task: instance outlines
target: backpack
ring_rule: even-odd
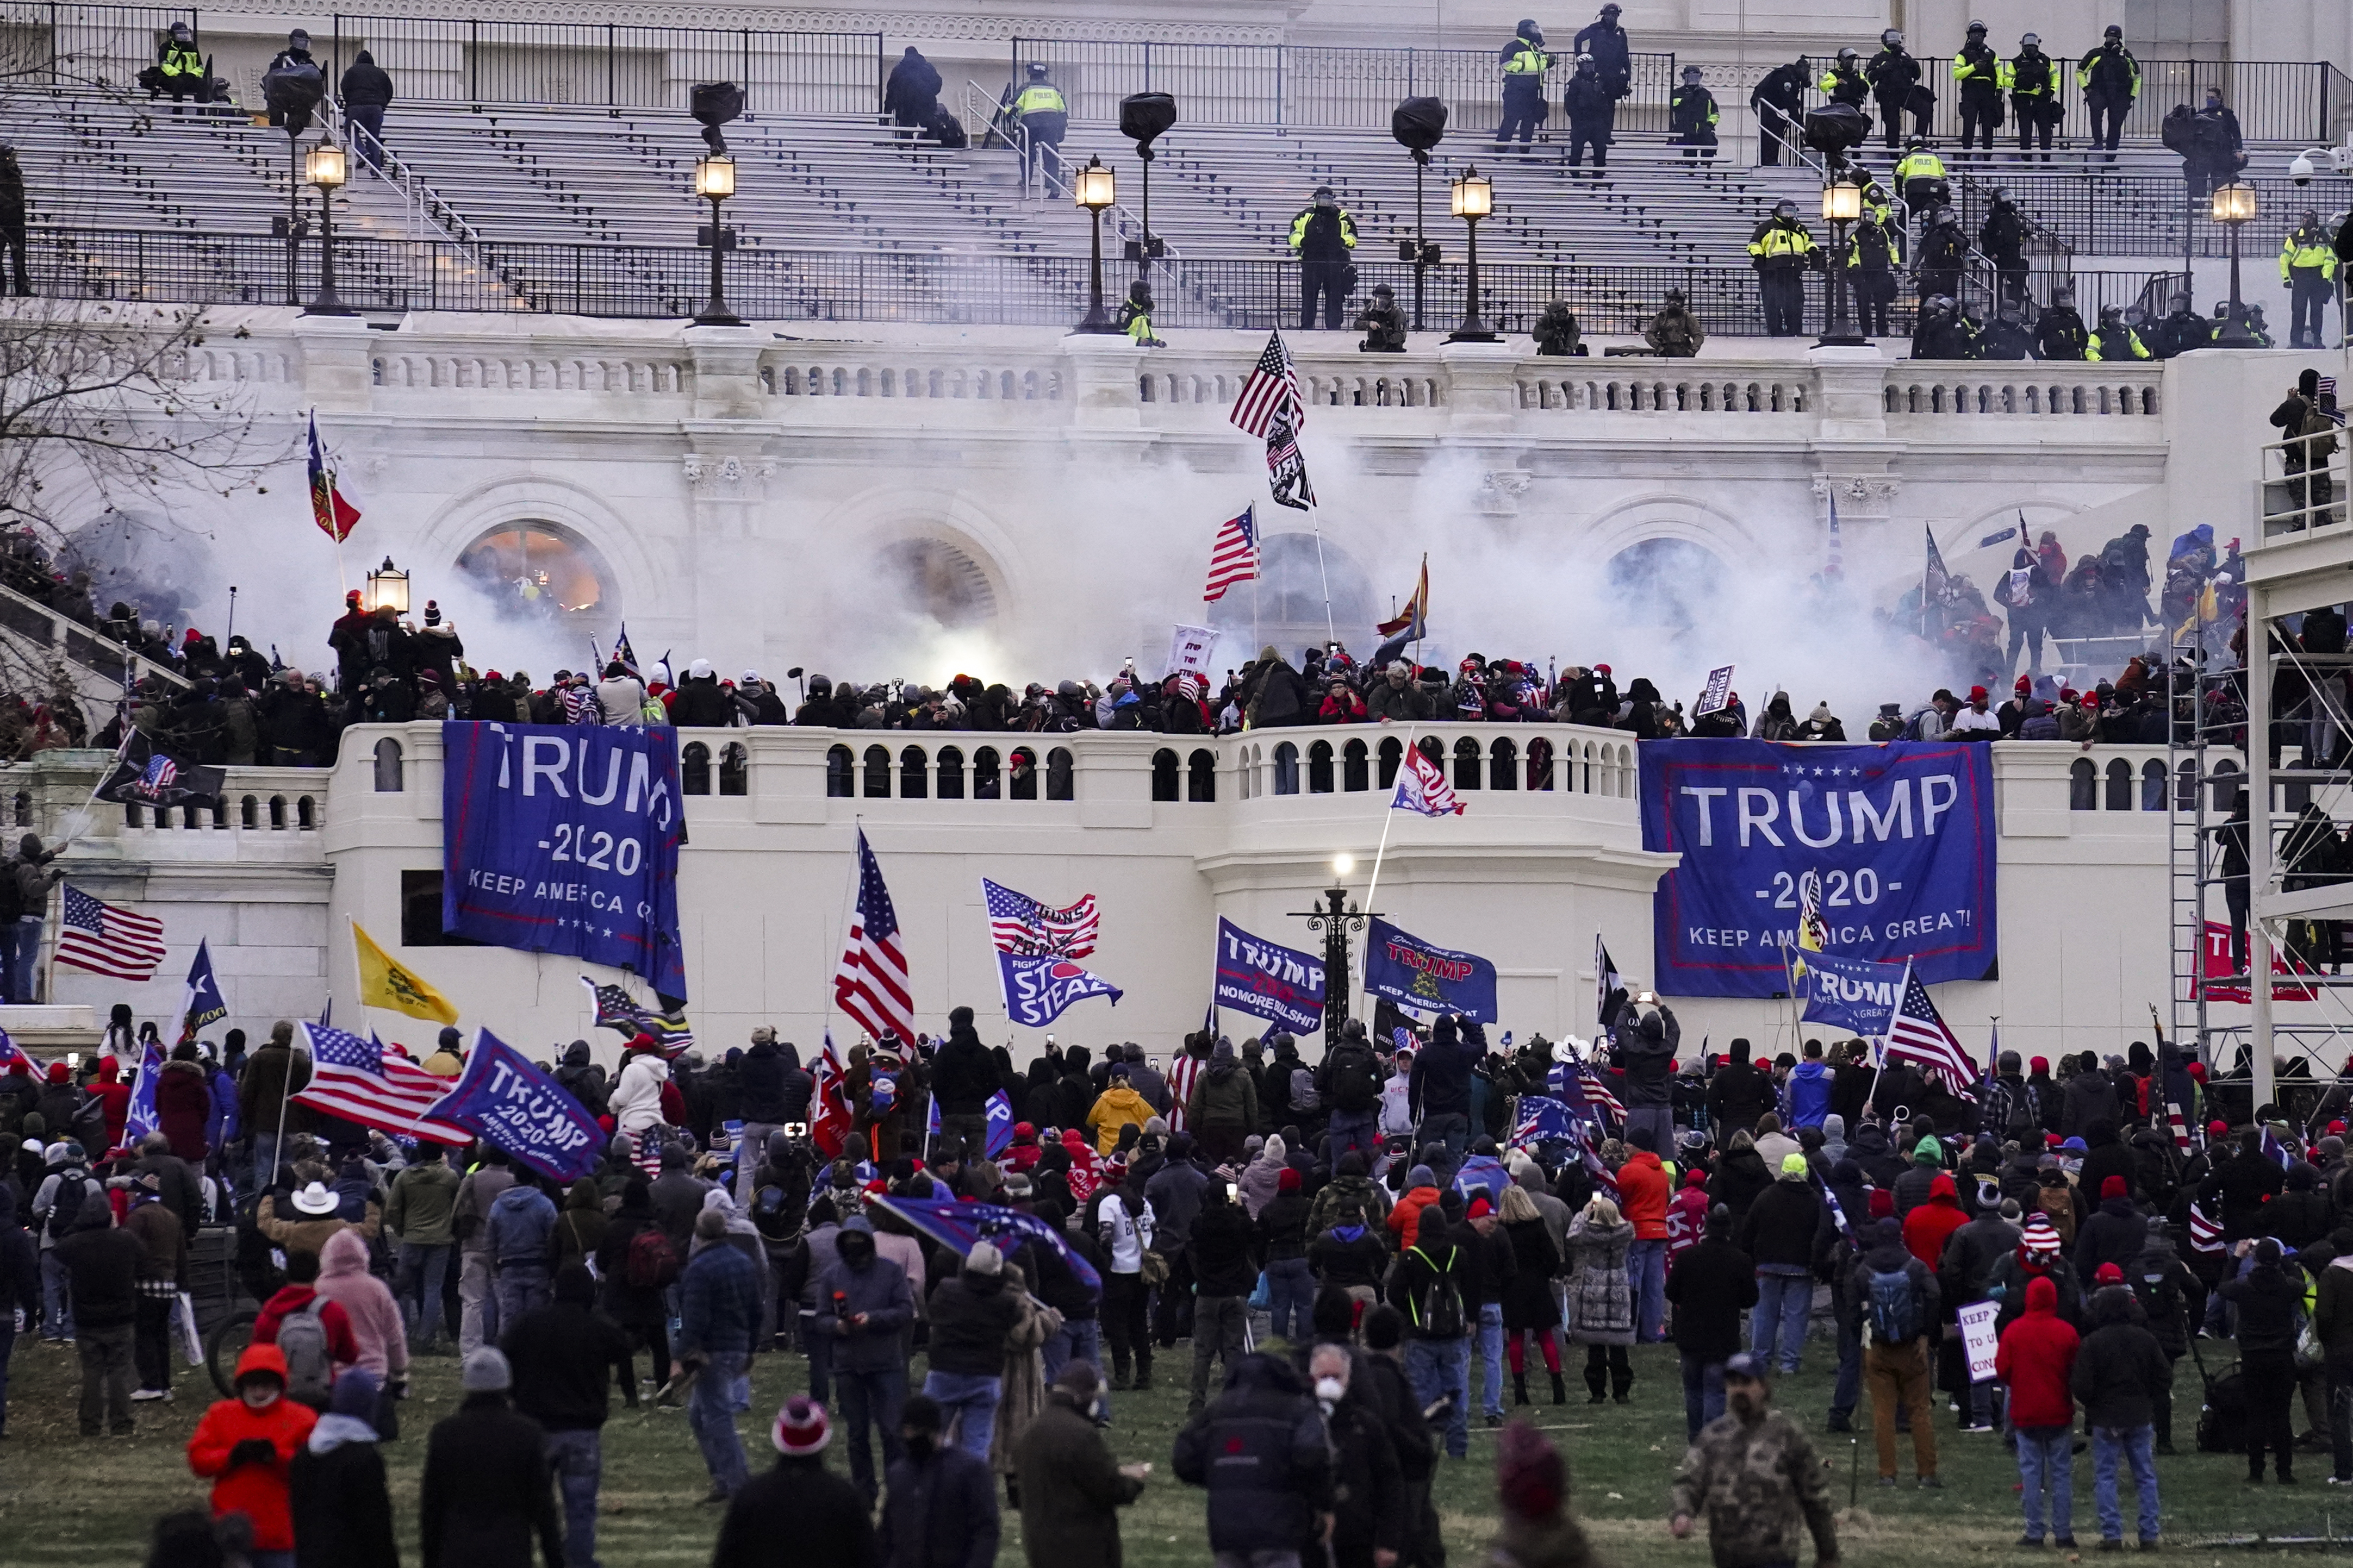
[[[676,1253],[666,1236],[658,1226],[649,1226],[639,1230],[629,1241],[625,1257],[623,1274],[626,1283],[636,1289],[663,1289],[676,1279],[680,1271]]]
[[[2143,1275],[2132,1282],[2132,1289],[2142,1305],[2149,1323],[2154,1325],[2178,1319],[2183,1308],[2179,1288],[2166,1274]]]
[[[275,1341],[288,1365],[287,1394],[299,1402],[322,1407],[329,1395],[333,1376],[327,1333],[322,1315],[326,1298],[316,1296],[301,1309],[281,1320]]]
[[[2004,1130],[2005,1135],[2017,1138],[2024,1148],[2030,1137],[2039,1141],[2042,1135],[2032,1089],[2022,1083],[2010,1091],[2009,1113]]]
[[[1432,1277],[1412,1303],[1416,1325],[1425,1338],[1455,1338],[1467,1332],[1468,1321],[1461,1290],[1452,1268],[1460,1249],[1451,1249],[1445,1273],[1436,1272],[1436,1266],[1418,1246],[1412,1252],[1432,1265]]]
[[[77,1219],[85,1198],[90,1191],[89,1178],[86,1172],[79,1174],[60,1173],[58,1184],[52,1197],[52,1205],[46,1223],[48,1237],[53,1242],[62,1236],[65,1228]]]
[[[1290,1083],[1290,1107],[1295,1113],[1314,1113],[1321,1110],[1321,1098],[1314,1086],[1314,1074],[1304,1067],[1293,1069]]]
[[[1360,1115],[1373,1110],[1378,1100],[1381,1085],[1366,1052],[1356,1049],[1342,1051],[1333,1067],[1331,1077],[1331,1098],[1334,1109],[1351,1115]]]
[[[2161,123],[2160,133],[2162,144],[2170,151],[2184,157],[2189,156],[2195,148],[2199,139],[2196,112],[2187,103],[2179,103],[2167,112]]]
[[[968,137],[958,118],[943,107],[936,110],[924,127],[926,132],[942,149],[959,150],[969,146]]]
[[[1918,1332],[1913,1287],[1907,1267],[1890,1271],[1867,1269],[1869,1289],[1869,1322],[1873,1342],[1895,1346],[1910,1342]]]

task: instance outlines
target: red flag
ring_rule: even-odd
[[[854,1122],[845,1089],[845,1078],[828,1029],[820,1054],[812,1064],[813,1086],[809,1135],[812,1143],[828,1161],[839,1157]]]

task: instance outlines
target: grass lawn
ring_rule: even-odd
[[[47,1568],[140,1563],[151,1522],[165,1510],[203,1504],[206,1489],[186,1471],[182,1445],[214,1393],[201,1370],[179,1368],[176,1402],[136,1405],[139,1433],[129,1439],[85,1439],[77,1436],[75,1355],[20,1338],[10,1371],[8,1432],[0,1447],[0,1565]],[[1945,1490],[1880,1489],[1864,1435],[1858,1510],[1846,1507],[1853,1442],[1821,1433],[1832,1361],[1818,1338],[1804,1373],[1779,1384],[1776,1399],[1816,1434],[1840,1513],[1846,1562],[1919,1568],[2056,1561],[2013,1546],[2020,1530],[2013,1465],[1996,1436],[1957,1435],[1949,1413],[1936,1415]],[[1670,1347],[1637,1347],[1631,1405],[1589,1406],[1573,1369],[1568,1406],[1538,1403],[1529,1412],[1570,1458],[1576,1510],[1587,1520],[1607,1562],[1623,1565],[1704,1565],[1704,1543],[1672,1542],[1663,1525],[1667,1484],[1684,1448],[1680,1376]],[[708,1482],[681,1412],[629,1414],[617,1408],[607,1428],[599,1557],[606,1565],[706,1563],[719,1512],[698,1502]],[[2187,1453],[2159,1461],[2168,1546],[2204,1563],[2241,1555],[2211,1543],[2228,1536],[2353,1535],[2353,1489],[2327,1487],[2325,1456],[2298,1456],[2299,1487],[2244,1487],[2242,1458]],[[1153,1460],[1153,1484],[1124,1519],[1127,1562],[1143,1565],[1206,1563],[1203,1497],[1168,1474],[1169,1444],[1186,1403],[1168,1373],[1189,1372],[1189,1361],[1162,1360],[1155,1391],[1115,1396],[1113,1444],[1123,1461]],[[420,1360],[404,1413],[404,1438],[387,1448],[405,1561],[416,1563],[415,1503],[426,1428],[456,1405],[456,1360]],[[1468,1462],[1447,1462],[1438,1484],[1451,1557],[1477,1563],[1493,1521],[1493,1435],[1474,1422]],[[765,1437],[767,1415],[806,1378],[797,1355],[761,1356],[754,1369],[754,1413],[743,1422],[755,1470],[773,1456]],[[2076,1464],[2077,1538],[2089,1549],[2097,1535],[2088,1453]],[[2177,1388],[2176,1433],[2187,1451],[2198,1408],[2197,1378],[2186,1361]],[[1000,1564],[1022,1564],[1018,1514],[1007,1516]],[[846,1472],[839,1434],[829,1461]],[[1549,1397],[1541,1375],[1530,1381],[1540,1401]],[[790,1545],[779,1542],[778,1564],[792,1563]],[[1908,1442],[1898,1468],[1911,1475]]]

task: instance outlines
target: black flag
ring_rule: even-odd
[[[1297,510],[1311,510],[1316,503],[1296,440],[1293,411],[1287,405],[1276,409],[1268,426],[1266,455],[1272,498],[1278,504]]]
[[[144,731],[132,731],[118,757],[115,768],[97,792],[99,798],[117,803],[164,806],[182,805],[217,805],[225,782],[225,768],[191,764],[154,748]]]
[[[1597,1021],[1599,1031],[1605,1038],[1610,1035],[1618,1016],[1627,1003],[1626,988],[1603,940],[1597,934],[1596,944],[1597,999]]]

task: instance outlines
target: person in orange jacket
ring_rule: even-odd
[[[1387,1223],[1397,1240],[1397,1249],[1401,1251],[1412,1244],[1409,1238],[1419,1237],[1419,1214],[1423,1208],[1439,1203],[1441,1195],[1434,1173],[1426,1163],[1416,1163],[1407,1173],[1406,1188],[1390,1212]]]
[[[294,1455],[304,1446],[319,1416],[311,1409],[286,1397],[287,1366],[284,1356],[274,1345],[251,1344],[239,1358],[235,1377],[236,1396],[212,1405],[186,1444],[188,1462],[194,1474],[213,1479],[212,1511],[216,1519],[241,1513],[249,1521],[253,1533],[252,1568],[293,1568],[295,1542],[290,1510],[290,1468]]]
[[[1672,1181],[1655,1148],[1655,1129],[1639,1124],[1629,1132],[1632,1151],[1617,1173],[1622,1217],[1634,1226],[1634,1240],[1629,1255],[1629,1268],[1636,1296],[1638,1342],[1657,1342],[1665,1337],[1665,1258]]]

